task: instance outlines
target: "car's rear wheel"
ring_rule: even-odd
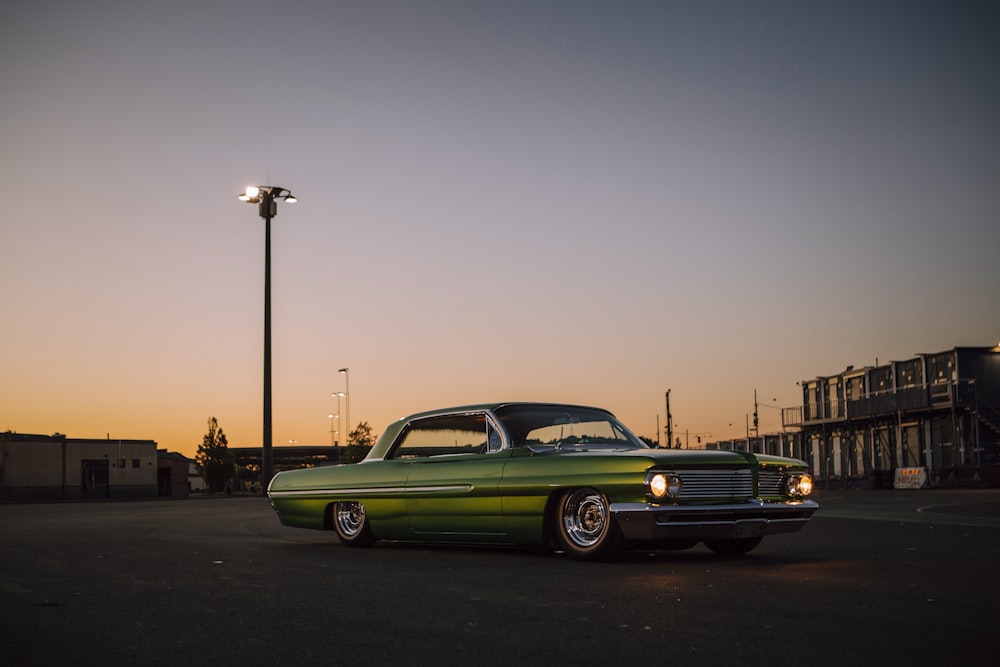
[[[582,488],[567,492],[559,500],[556,507],[556,535],[559,546],[563,548],[570,557],[583,560],[606,560],[620,553],[625,546],[625,542],[619,528],[612,518],[608,501],[604,495],[592,488]]]
[[[712,551],[721,555],[743,555],[748,553],[761,543],[763,537],[754,537],[752,538],[744,538],[712,540],[705,540],[704,543]]]
[[[363,504],[355,501],[337,502],[332,507],[334,528],[341,543],[349,547],[369,547],[375,542]]]

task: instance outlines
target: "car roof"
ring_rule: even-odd
[[[448,407],[418,412],[407,416],[397,421],[404,422],[420,418],[438,415],[468,412],[493,411],[502,407],[513,406],[532,406],[552,408],[571,408],[595,410],[612,414],[607,409],[590,406],[574,404],[530,401],[507,401],[503,402],[481,403]]]
[[[378,459],[383,456],[404,426],[410,421],[434,416],[472,412],[494,411],[502,407],[517,406],[555,408],[570,408],[594,410],[606,413],[613,417],[612,413],[605,409],[573,404],[523,401],[508,401],[504,402],[480,403],[441,408],[414,413],[390,423],[378,439],[368,457]]]

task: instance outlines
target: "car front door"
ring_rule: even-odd
[[[406,505],[411,531],[417,536],[447,535],[451,539],[467,537],[471,542],[501,538],[505,532],[498,487],[508,452],[500,449],[500,437],[484,413],[463,413],[456,415],[437,416],[414,421],[404,430],[391,458],[407,462]]]

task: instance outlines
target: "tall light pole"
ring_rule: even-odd
[[[345,392],[335,392],[330,395],[337,398],[337,408],[336,417],[338,420],[338,427],[341,425],[339,421],[341,413],[341,403],[340,399],[345,396]],[[339,446],[339,437],[332,443],[336,446]],[[338,435],[339,433],[339,427],[338,429]]]
[[[345,374],[345,390],[344,394],[346,398],[345,413],[345,417],[348,440],[348,444],[350,444],[349,439],[351,426],[350,417],[350,400],[349,377],[349,368],[342,368],[337,372]]]
[[[336,446],[336,432],[334,425],[334,418],[339,418],[339,414],[336,415],[331,413],[327,415],[330,420],[330,437],[332,446]]]
[[[270,253],[270,221],[277,213],[277,200],[282,199],[289,204],[298,201],[288,189],[275,186],[250,186],[237,198],[247,203],[258,204],[260,217],[265,220],[265,269],[264,292],[264,367],[263,390],[263,426],[261,480],[262,487],[265,492],[273,475],[272,427],[271,373],[271,340]]]

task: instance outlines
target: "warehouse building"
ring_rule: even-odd
[[[807,461],[814,476],[828,484],[911,487],[984,486],[1000,487],[1000,346],[992,347],[960,347],[932,354],[918,354],[914,358],[859,368],[848,366],[843,372],[801,381],[802,405],[782,409],[783,432],[710,443],[707,448],[733,450],[790,456]]]
[[[5,432],[0,434],[0,501],[131,499],[159,496],[158,476],[159,464],[156,442],[151,440],[69,438],[62,434],[34,435]]]
[[[901,472],[915,476],[921,486],[1000,486],[1000,346],[994,347],[964,347],[861,368],[847,367],[842,373],[801,381],[803,405],[783,410],[783,427],[798,429],[801,452],[819,478],[840,480],[869,479],[877,486],[898,485]]]

